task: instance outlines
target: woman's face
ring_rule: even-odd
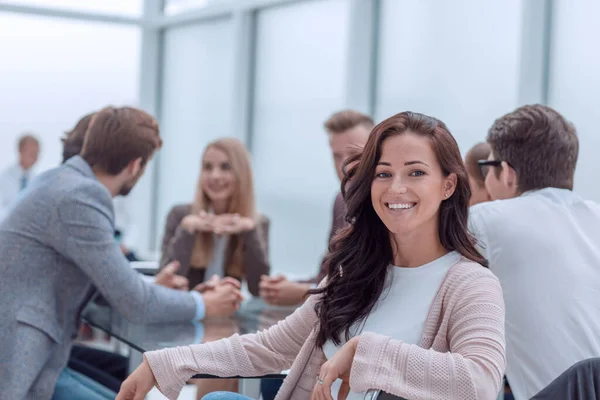
[[[204,154],[202,162],[201,177],[200,175],[202,189],[211,202],[226,201],[230,199],[234,192],[236,183],[236,179],[228,156],[222,151],[214,147],[209,147]]]
[[[385,139],[382,145],[381,157],[378,163],[371,189],[371,198],[373,206],[377,214],[389,231],[397,235],[408,234],[428,226],[437,230],[439,209],[442,201],[450,197],[456,186],[456,174],[451,174],[445,178],[429,139],[411,132],[404,133]]]

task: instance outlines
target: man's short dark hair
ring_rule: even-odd
[[[65,136],[61,139],[63,143],[63,163],[75,155],[79,155],[82,149],[85,136],[87,130],[90,122],[94,113],[90,113],[81,118],[77,123],[74,128],[70,131],[66,132]]]
[[[324,125],[327,132],[335,134],[342,133],[357,126],[362,125],[368,128],[374,127],[374,122],[372,118],[367,115],[354,110],[342,110],[344,111],[337,112],[330,116]]]
[[[495,159],[506,162],[515,169],[518,177],[518,193],[550,187],[569,189],[573,189],[574,174],[578,156],[578,140],[574,126],[555,110],[543,105],[526,105],[497,119],[489,131],[487,140],[491,147]]]

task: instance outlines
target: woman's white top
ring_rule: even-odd
[[[216,274],[219,278],[223,278],[225,274],[225,253],[229,237],[230,236],[224,234],[218,235],[213,233],[213,241],[212,256],[210,261],[207,266],[204,277],[205,282],[209,280]]]
[[[446,274],[453,265],[460,260],[461,255],[453,251],[431,262],[421,266],[409,268],[390,266],[386,278],[386,286],[373,310],[363,322],[352,326],[351,331],[352,336],[358,335],[362,332],[371,332],[387,336],[405,343],[418,345],[424,328],[424,324],[435,296]],[[340,349],[331,341],[327,341],[322,349],[329,360]],[[339,378],[332,386],[332,397],[336,400],[341,382]],[[351,391],[348,396],[348,400],[362,400],[365,393],[355,393]]]

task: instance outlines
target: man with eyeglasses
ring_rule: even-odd
[[[598,360],[588,362],[581,368],[564,373],[574,364],[600,356],[600,208],[598,204],[583,199],[572,191],[579,146],[575,128],[556,111],[546,106],[535,105],[522,107],[496,120],[489,131],[487,140],[492,150],[487,160],[480,160],[478,164],[485,179],[485,185],[493,201],[471,207],[469,224],[489,262],[490,269],[496,274],[502,284],[506,305],[507,377],[516,400],[537,399],[598,398],[594,388],[600,387]]]

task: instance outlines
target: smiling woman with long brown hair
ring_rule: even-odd
[[[456,142],[442,121],[421,114],[405,112],[387,119],[374,128],[362,154],[348,161],[349,170],[342,183],[349,225],[333,240],[327,260],[330,273],[304,305],[284,321],[266,331],[251,335],[236,336],[206,345],[195,345],[146,353],[144,362],[125,382],[117,399],[132,399],[145,394],[155,385],[170,399],[175,399],[186,380],[196,373],[209,373],[224,376],[255,376],[292,368],[277,396],[278,399],[362,399],[367,389],[379,389],[407,399],[495,399],[499,392],[505,367],[504,308],[501,288],[495,276],[485,267],[486,261],[478,252],[467,229],[468,207],[470,192],[467,175]],[[235,399],[241,395],[217,393],[205,397],[213,399]]]

